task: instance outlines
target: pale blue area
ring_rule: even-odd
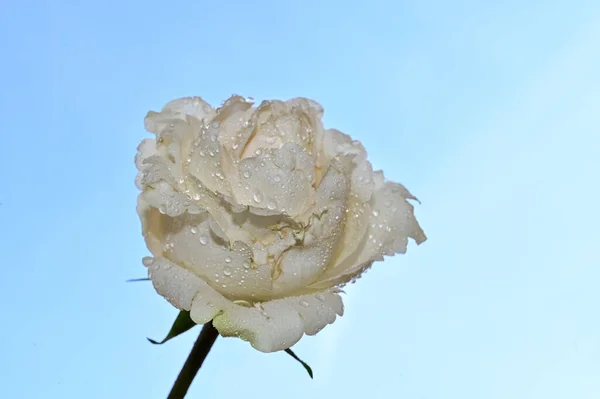
[[[596,1],[522,1],[488,2],[466,1],[195,1],[182,2],[118,1],[6,1],[0,9],[0,137],[0,398],[18,399],[165,398],[198,331],[156,348],[144,338],[164,336],[177,312],[146,283],[124,284],[125,279],[145,276],[141,260],[146,253],[136,212],[133,157],[138,142],[148,135],[142,130],[144,113],[180,96],[199,95],[216,105],[233,93],[264,99],[308,96],[325,106],[325,125],[347,132],[364,143],[375,166],[411,189],[422,201],[416,212],[430,239],[422,246],[377,265],[346,292],[346,315],[315,337],[304,338],[294,349],[316,370],[313,382],[287,354],[261,354],[237,339],[220,339],[192,387],[189,398],[300,398],[579,399],[600,397],[600,211],[600,4]]]

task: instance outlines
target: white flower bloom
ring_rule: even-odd
[[[169,102],[160,113],[150,112],[145,119],[146,129],[156,135],[156,139],[146,139],[139,145],[136,160],[139,173],[135,181],[140,190],[137,209],[141,219],[144,237],[153,257],[143,259],[155,289],[177,308],[191,311],[191,317],[198,325],[211,321],[223,336],[236,336],[248,341],[259,351],[270,352],[290,348],[305,334],[315,334],[344,312],[339,287],[353,280],[384,256],[405,253],[409,236],[419,244],[426,239],[413,214],[413,207],[406,199],[416,199],[401,184],[385,181],[382,171],[373,171],[362,145],[339,131],[323,129],[321,121],[323,110],[318,103],[301,97],[287,101],[265,101],[257,107],[242,97],[234,95],[216,110],[199,98],[185,98]]]

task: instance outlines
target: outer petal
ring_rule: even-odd
[[[252,260],[253,252],[247,245],[239,241],[233,242],[230,246],[216,235],[211,224],[212,217],[206,212],[198,215],[182,214],[176,217],[159,214],[155,211],[145,215],[144,232],[148,246],[155,255],[160,255],[194,273],[227,297],[252,301],[269,298],[271,293],[271,268],[267,265],[257,265]]]
[[[414,198],[401,184],[390,182],[384,182],[374,193],[370,205],[372,210],[370,215],[366,215],[369,221],[369,226],[364,236],[356,245],[356,250],[344,259],[340,259],[339,263],[329,270],[322,276],[320,281],[312,285],[311,288],[320,289],[343,284],[357,277],[375,261],[383,260],[383,255],[392,255],[405,252],[409,236],[418,244],[424,242],[426,238],[414,215],[414,207],[405,199]]]
[[[224,310],[213,319],[213,324],[223,336],[235,336],[250,342],[253,347],[263,352],[273,352],[289,348],[299,341],[304,333],[312,335],[321,330],[324,326],[333,322],[337,315],[343,315],[343,304],[337,292],[328,291],[319,294],[285,298],[267,302],[251,307],[233,305]]]
[[[182,214],[187,210],[191,213],[196,214],[202,212],[202,208],[199,207],[185,195],[177,191],[167,183],[161,180],[160,182],[156,183],[153,188],[148,188],[140,194],[140,198],[144,200],[150,206],[157,209],[161,213],[171,216],[177,216]]]
[[[174,100],[166,104],[159,113],[151,111],[147,115],[144,122],[147,130],[158,135],[165,129],[169,127],[173,128],[178,121],[187,121],[190,116],[199,121],[203,120],[208,121],[212,119],[216,113],[214,109],[207,103],[199,97],[188,97]]]
[[[191,306],[193,298],[201,288],[206,286],[206,283],[192,273],[161,257],[154,258],[148,257],[144,259],[144,263],[148,268],[148,274],[157,292],[168,300],[171,304],[179,309],[185,310],[189,310]]]
[[[137,152],[135,158],[135,163],[137,168],[141,171],[144,160],[156,154],[157,153],[156,146],[156,140],[152,139],[145,139],[137,146]]]

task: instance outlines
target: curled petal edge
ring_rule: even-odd
[[[148,267],[149,275],[157,292],[174,306],[181,310],[190,310],[191,319],[199,325],[211,321],[220,334],[225,337],[238,337],[249,342],[257,350],[267,353],[288,349],[299,341],[304,334],[314,335],[344,313],[344,307],[338,289],[331,289],[313,294],[285,298],[253,304],[243,301],[230,301],[204,281],[191,272],[163,258],[144,258],[144,264]]]

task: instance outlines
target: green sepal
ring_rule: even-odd
[[[158,345],[162,344],[175,337],[187,331],[196,326],[196,323],[191,319],[189,311],[180,311],[180,312],[167,335],[163,340],[159,342],[154,340],[150,338],[147,338],[150,343]]]
[[[301,363],[308,373],[311,379],[313,379],[313,373],[311,367],[297,356],[292,350],[288,348],[284,351],[287,353],[291,356],[296,360]]]

